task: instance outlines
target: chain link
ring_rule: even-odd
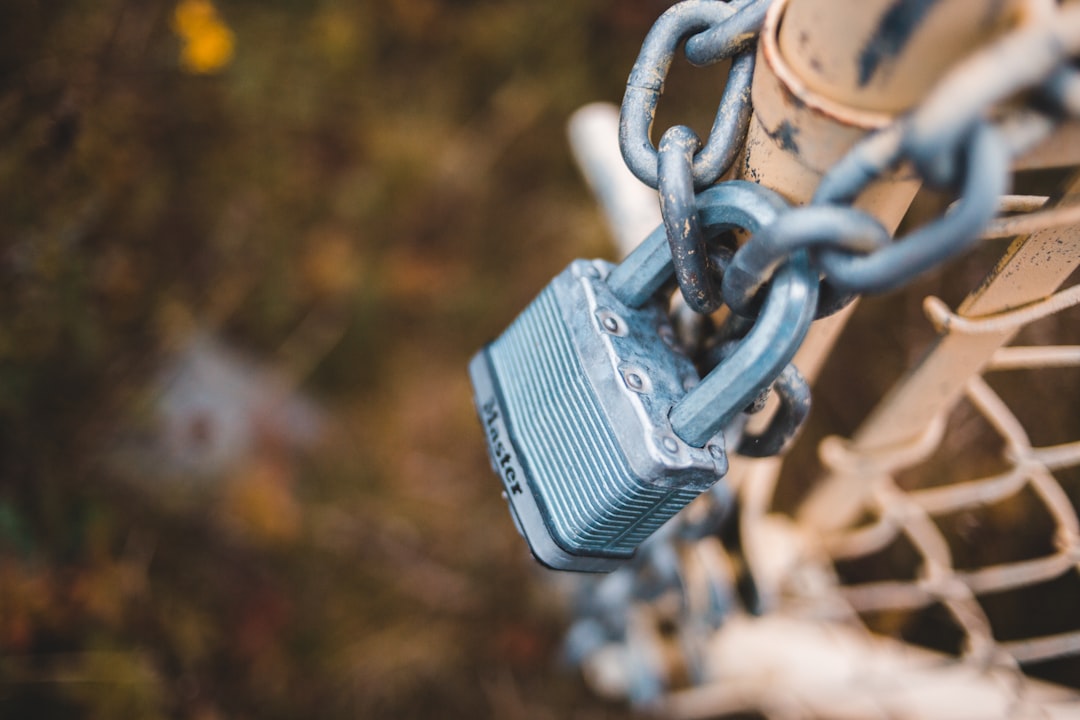
[[[746,8],[768,3],[757,0],[752,3],[730,4],[716,0],[686,0],[673,6],[658,19],[646,37],[629,77],[622,105],[620,128],[620,146],[627,165],[637,178],[652,188],[658,188],[658,150],[649,139],[658,104],[678,46],[683,40],[714,32],[718,46],[698,44],[700,57],[710,56],[702,65],[713,63],[737,53],[751,41],[743,14]],[[701,189],[714,183],[731,164],[740,148],[750,117],[750,88],[754,65],[754,52],[750,50],[739,54],[733,61],[728,80],[708,139],[692,159],[694,188]],[[705,48],[715,51],[706,54]]]
[[[873,252],[863,255],[844,253],[836,249],[823,250],[818,256],[819,266],[832,285],[857,293],[883,292],[903,286],[919,275],[960,254],[979,240],[981,232],[996,214],[999,197],[1009,192],[1010,170],[1010,157],[1007,146],[999,132],[990,123],[979,123],[963,141],[963,145],[954,153],[960,160],[948,159],[956,177],[949,178],[949,185],[959,185],[960,196],[954,210],[903,237]],[[834,208],[844,207],[839,205],[825,205]]]
[[[694,154],[700,146],[700,140],[690,127],[676,125],[667,130],[661,139],[657,164],[661,213],[669,244],[678,283],[688,306],[697,313],[708,314],[718,309],[722,303],[716,269],[710,261],[705,238],[702,233],[698,216],[692,175]]]

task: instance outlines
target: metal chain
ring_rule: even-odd
[[[969,248],[996,213],[997,197],[1008,192],[1010,159],[1046,135],[1057,123],[1043,112],[1029,107],[990,119],[995,104],[1024,90],[1037,89],[1043,106],[1061,114],[1080,110],[1080,73],[1068,63],[1080,50],[1080,8],[1064,8],[1039,22],[1011,32],[952,71],[916,110],[859,143],[824,176],[810,206],[792,208],[744,243],[724,270],[711,257],[697,221],[693,192],[715,182],[728,168],[742,143],[750,113],[749,84],[753,66],[753,44],[770,0],[687,0],[668,9],[650,30],[629,78],[622,106],[619,141],[628,167],[645,183],[659,190],[662,212],[680,289],[688,305],[698,313],[711,313],[725,303],[741,316],[755,318],[763,289],[791,253],[807,248],[824,282],[817,317],[835,312],[858,293],[881,292],[899,287]],[[685,41],[686,58],[699,66],[735,56],[714,126],[704,146],[691,129],[677,125],[663,132],[658,150],[648,138],[664,82],[679,43]],[[848,204],[866,185],[907,160],[929,185],[953,189],[960,196],[955,210],[894,241],[874,218]]]
[[[620,125],[620,146],[628,167],[641,181],[654,189],[658,188],[658,151],[649,137],[663,87],[680,42],[687,40],[688,59],[699,65],[711,64],[736,54],[722,98],[708,139],[692,159],[692,174],[695,188],[701,189],[714,183],[731,164],[741,146],[750,118],[750,87],[754,66],[754,50],[742,51],[755,40],[770,0],[745,0],[729,3],[712,0],[686,0],[673,6],[660,16],[646,37],[629,77],[623,101]],[[703,37],[712,38],[708,44],[694,43],[692,53],[690,42]]]

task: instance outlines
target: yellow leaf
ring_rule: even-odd
[[[296,538],[301,528],[302,520],[302,511],[290,487],[290,473],[283,461],[271,458],[257,458],[230,481],[225,500],[226,521],[231,527],[256,540],[287,542]]]
[[[183,42],[180,59],[181,65],[186,71],[195,74],[212,74],[227,66],[232,59],[235,48],[235,37],[231,29],[224,23],[213,4],[208,0],[181,0],[173,12],[172,27]]]

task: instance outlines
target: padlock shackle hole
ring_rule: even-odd
[[[703,232],[710,241],[726,230],[742,229],[752,233],[774,221],[789,206],[782,196],[772,190],[748,181],[732,180],[709,188],[696,195],[697,209]],[[666,228],[662,224],[653,231],[609,275],[607,283],[617,298],[629,307],[640,307],[651,300],[675,274]]]
[[[807,251],[803,250],[792,255],[788,262],[778,270],[769,288],[760,314],[749,332],[729,355],[675,405],[669,416],[674,433],[692,446],[701,447],[722,430],[767,386],[782,372],[800,346],[815,316],[820,284],[819,276],[810,264]]]

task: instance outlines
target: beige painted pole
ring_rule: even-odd
[[[1022,19],[1022,13],[1031,11],[1032,3],[1020,0],[791,0],[779,33],[779,47],[792,70],[810,91],[852,108],[881,113],[899,113],[914,108],[951,66]]]

